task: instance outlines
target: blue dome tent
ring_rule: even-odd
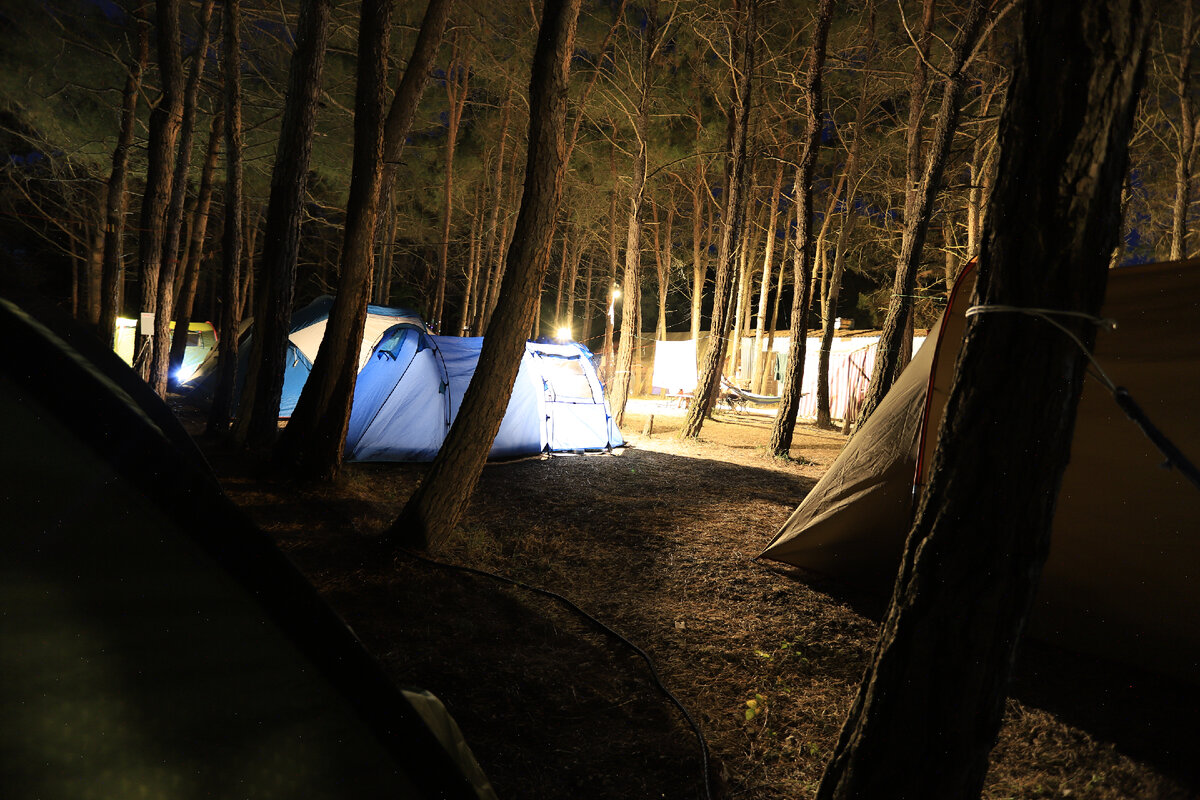
[[[429,461],[437,454],[460,408],[464,394],[478,363],[484,339],[434,336],[412,326],[400,323],[387,331],[358,375],[346,443],[346,457],[353,461]],[[560,344],[528,341],[509,404],[488,458],[497,460],[552,452],[608,451],[625,444],[609,410],[588,349],[578,343]]]

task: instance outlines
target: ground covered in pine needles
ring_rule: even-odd
[[[678,439],[679,411],[642,400],[625,419],[627,447],[621,455],[537,459],[487,466],[459,539],[437,558],[543,588],[568,599],[645,652],[706,739],[714,796],[759,799],[812,797],[875,642],[882,598],[857,595],[799,572],[754,558],[841,449],[843,436],[800,426],[790,462],[766,455],[770,418],[725,412],[706,424],[699,443]],[[486,576],[435,565],[388,549],[380,536],[423,474],[421,465],[348,464],[337,486],[299,489],[264,476],[233,455],[206,447],[228,491],[294,560],[400,684],[426,687],[440,696],[457,720],[501,798],[587,799],[704,798],[702,750],[687,718],[654,683],[647,663],[624,641],[598,628],[561,601]],[[1200,796],[1196,690],[1031,643],[1027,648],[983,796],[990,798],[1184,798]]]

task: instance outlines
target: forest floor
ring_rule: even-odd
[[[620,455],[558,457],[488,465],[456,542],[438,558],[558,592],[644,650],[706,737],[715,796],[758,799],[812,797],[876,640],[883,598],[857,595],[756,556],[839,452],[845,437],[800,425],[790,461],[766,453],[770,416],[724,413],[706,423],[699,442],[678,438],[682,412],[653,401],[634,400],[624,424],[628,445]],[[400,684],[430,688],[453,713],[501,798],[577,799],[704,798],[702,750],[685,717],[654,684],[647,666],[626,643],[601,631],[558,601],[487,577],[437,566],[388,550],[380,537],[424,472],[421,465],[349,464],[337,485],[299,489],[263,476],[239,459],[208,445],[207,450],[228,493],[278,542]],[[988,798],[1200,798],[1197,690],[1032,643],[1026,645],[983,795]],[[654,415],[653,431],[644,435],[648,413]]]

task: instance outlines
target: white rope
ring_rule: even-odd
[[[1110,391],[1115,392],[1117,387],[1081,340],[1070,330],[1052,317],[1059,316],[1083,319],[1097,326],[1112,331],[1117,329],[1117,323],[1115,319],[1098,317],[1084,312],[1039,308],[1023,307],[997,304],[971,306],[965,312],[965,318],[986,313],[1017,313],[1042,319],[1062,332],[1072,340],[1086,356],[1098,374],[1097,377]]]

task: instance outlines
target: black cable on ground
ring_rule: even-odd
[[[563,595],[504,576],[467,566],[437,561],[414,551],[400,548],[399,551],[415,560],[448,570],[464,572],[510,585],[554,599],[581,617],[603,633],[623,643],[636,653],[646,664],[654,683],[667,698],[679,709],[698,740],[701,751],[705,795],[708,800],[715,800],[711,785],[709,749],[705,738],[697,722],[681,701],[663,682],[651,657],[640,647],[618,632],[584,610]]]

